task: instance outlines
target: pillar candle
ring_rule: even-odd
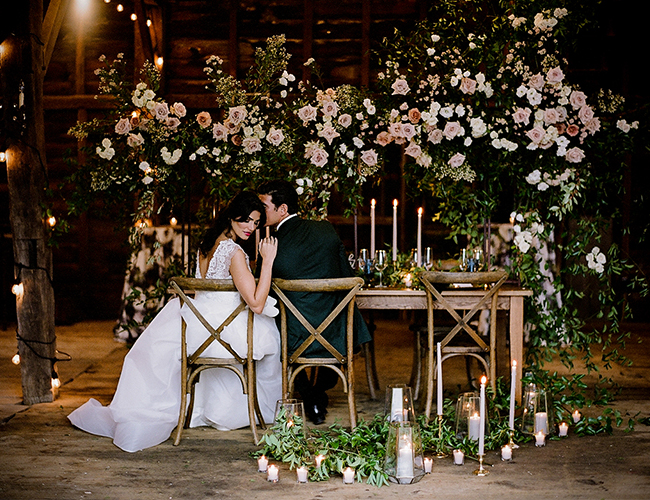
[[[391,395],[391,410],[390,421],[403,421],[403,392],[401,387],[393,387]]]
[[[559,436],[562,437],[566,437],[568,433],[568,424],[565,422],[561,422],[559,425]]]
[[[297,482],[302,483],[306,483],[307,481],[308,474],[308,470],[303,466],[296,468],[297,478]]]
[[[393,247],[392,260],[395,261],[397,260],[397,210],[398,200],[394,198],[393,203]]]
[[[411,478],[414,476],[413,461],[413,449],[410,443],[406,442],[400,445],[398,452],[396,470],[396,476],[399,478]]]
[[[424,458],[424,472],[428,474],[432,472],[432,470],[433,460],[430,458]]]
[[[516,371],[517,361],[512,359],[511,378],[510,398],[509,419],[509,428],[514,431],[515,400],[516,376]]]
[[[536,412],[535,415],[535,422],[534,431],[535,433],[539,432],[543,432],[544,434],[548,434],[547,423],[547,412]]]
[[[422,262],[422,221],[423,209],[421,206],[418,210],[418,214],[417,237],[417,266],[421,268]]]
[[[258,471],[261,472],[266,472],[267,470],[268,464],[268,460],[263,454],[258,460]]]
[[[354,482],[354,469],[347,467],[343,472],[343,483],[346,484],[353,484]]]
[[[443,387],[442,378],[441,345],[439,341],[437,344],[437,415],[442,416],[443,414]]]
[[[273,465],[269,465],[268,468],[267,475],[267,479],[268,481],[277,482],[279,479],[279,471],[277,466]]]
[[[479,424],[478,439],[478,455],[485,455],[485,385],[487,382],[487,378],[484,374],[481,378],[481,403],[480,401],[481,409],[481,420]]]
[[[469,438],[473,440],[478,440],[479,436],[480,428],[480,418],[478,414],[474,414],[468,418],[468,424]]]
[[[508,445],[504,445],[501,450],[501,456],[502,460],[507,461],[512,459],[512,448]]]
[[[459,449],[455,449],[454,451],[453,449],[454,464],[457,465],[463,465],[464,463],[464,453],[463,451]]]
[[[370,259],[375,258],[376,249],[375,244],[375,227],[376,219],[375,221],[376,200],[372,198],[371,202],[370,215],[371,224],[370,241]]]

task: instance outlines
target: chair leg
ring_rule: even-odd
[[[186,415],[187,390],[185,386],[182,391],[179,412],[179,418],[174,442],[174,446],[178,446],[181,440],[181,436],[183,428],[185,423]]]
[[[366,374],[370,397],[372,400],[376,400],[377,396],[376,392],[378,388],[378,384],[376,376],[376,370],[374,367],[374,345],[372,348],[369,344],[372,342],[369,342],[362,345],[363,354],[365,359]]]
[[[418,329],[414,331],[414,339],[413,362],[411,377],[410,382],[410,386],[413,387],[413,399],[417,401],[421,390],[422,370],[422,356],[421,335],[421,331]]]
[[[357,424],[357,417],[355,396],[354,383],[354,376],[353,363],[351,359],[348,362],[348,367],[346,375],[347,382],[348,396],[348,403],[350,416],[350,420],[351,430],[355,428]]]

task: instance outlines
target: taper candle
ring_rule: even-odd
[[[516,371],[517,361],[512,359],[511,378],[510,398],[509,419],[509,428],[514,431],[515,400],[516,376]]]
[[[397,260],[397,212],[398,200],[394,198],[393,203],[393,247],[392,260],[395,261]]]
[[[421,206],[418,210],[418,214],[417,237],[417,265],[419,268],[422,264],[422,221],[423,209]]]
[[[441,345],[439,341],[437,344],[437,381],[437,415],[442,416],[443,414],[443,393],[442,372],[441,349]]]
[[[375,213],[376,209],[376,200],[372,198],[371,202],[370,213],[371,226],[370,239],[370,258],[374,258],[376,250],[375,243],[375,239],[376,235],[375,231],[376,217]]]
[[[479,456],[484,455],[484,449],[485,427],[486,408],[485,403],[485,391],[487,379],[486,375],[481,377],[480,396],[480,413],[479,436],[479,443],[478,454]]]

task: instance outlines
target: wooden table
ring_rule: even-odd
[[[356,302],[359,309],[372,310],[427,310],[426,292],[422,290],[383,288],[370,288],[359,291],[356,296]],[[504,286],[499,289],[496,309],[509,311],[510,359],[518,361],[518,366],[522,367],[523,353],[524,305],[524,298],[532,295],[532,290]],[[441,293],[456,310],[471,310],[485,293],[482,289],[459,289],[447,289]],[[521,370],[517,370],[516,395],[518,401],[521,397]],[[433,374],[433,355],[428,355],[427,374]],[[433,305],[434,309],[444,309],[440,304],[434,301]],[[428,388],[427,401],[433,400]],[[488,303],[485,308],[490,308]],[[429,388],[432,384],[427,384]]]

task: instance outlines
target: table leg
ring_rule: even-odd
[[[427,319],[428,341],[427,364],[427,385],[426,394],[425,415],[427,420],[429,419],[431,412],[433,393],[434,359],[434,330],[433,307],[433,300],[431,294],[427,292]]]
[[[517,360],[517,378],[515,388],[516,400],[520,402],[522,393],[522,385],[521,381],[523,362],[523,340],[524,318],[524,297],[518,296],[510,297],[510,344],[511,360]]]

